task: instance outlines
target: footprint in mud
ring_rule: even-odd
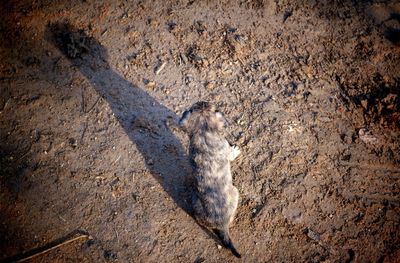
[[[45,37],[62,52],[79,70],[90,82],[99,95],[103,97],[108,103],[117,119],[131,140],[136,146],[144,158],[148,169],[179,207],[190,214],[190,207],[186,202],[186,197],[188,193],[190,169],[189,162],[179,141],[164,123],[167,118],[177,118],[175,114],[152,97],[143,90],[126,80],[118,73],[112,69],[108,62],[108,56],[106,48],[93,38],[86,35],[83,30],[77,30],[67,23],[56,23],[48,26]],[[171,152],[173,146],[173,154],[165,154]]]

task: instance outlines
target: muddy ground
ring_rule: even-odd
[[[33,258],[29,262],[341,262],[400,262],[400,256],[400,17],[400,4],[394,1],[207,1],[3,1],[1,5],[0,80],[0,155],[0,259],[6,259],[65,237],[77,230],[90,234],[91,240],[80,239]],[[187,136],[171,124],[188,107],[198,100],[207,100],[216,104],[229,120],[228,140],[242,149],[242,156],[232,164],[233,178],[242,198],[230,233],[243,257],[238,261],[193,221],[187,198],[191,168],[187,162]]]

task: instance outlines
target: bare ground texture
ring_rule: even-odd
[[[0,261],[8,261],[33,249],[48,245],[77,231],[90,234],[91,240],[80,239],[28,260],[28,262],[389,262],[400,262],[400,4],[396,1],[194,1],[20,1],[1,1],[0,35]],[[191,183],[191,170],[187,155],[188,137],[173,125],[183,111],[199,100],[207,100],[217,105],[230,122],[227,134],[229,141],[242,149],[242,155],[232,164],[233,180],[240,193],[239,208],[230,232],[243,259],[236,259],[193,220],[187,196]]]

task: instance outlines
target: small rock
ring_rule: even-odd
[[[361,104],[364,109],[367,109],[368,107],[368,100],[364,99],[365,100],[361,100]]]
[[[78,144],[77,143],[76,139],[74,138],[69,138],[69,140],[68,141],[70,146],[74,148],[76,148]]]
[[[175,22],[171,21],[170,21],[167,23],[168,31],[171,32],[174,30],[175,30],[175,29],[177,25]]]
[[[217,247],[220,251],[222,248],[222,246],[218,244]]]
[[[379,103],[376,104],[376,108],[379,115],[383,114],[382,113],[382,111],[384,108],[383,104],[379,102]]]
[[[185,80],[185,84],[187,85],[191,83],[193,80],[193,76],[189,74],[187,74],[184,79]]]
[[[374,136],[373,136],[371,132],[366,128],[363,128],[359,130],[358,135],[359,133],[359,138],[365,143],[370,144],[374,144],[379,140]]]
[[[292,17],[293,11],[294,10],[289,9],[287,10],[286,10],[283,16],[283,22],[285,22],[291,15]]]
[[[320,234],[308,228],[307,230],[306,228],[307,236],[310,238],[315,241],[320,241]]]
[[[156,87],[156,83],[154,81],[150,81],[146,84],[146,88],[149,89],[154,89]]]
[[[189,63],[188,62],[188,59],[186,55],[182,53],[181,52],[180,56],[182,60],[184,63],[185,64]]]
[[[131,194],[131,195],[134,201],[136,202],[138,199],[138,195],[134,193]]]
[[[210,90],[214,89],[215,88],[215,84],[212,82],[207,82],[206,84],[206,88]]]
[[[34,142],[39,142],[40,138],[41,138],[41,134],[39,130],[37,129],[36,128],[33,132],[33,136],[32,136],[34,140]]]
[[[302,95],[303,95],[303,98],[306,102],[308,98],[311,94],[312,93],[308,91],[304,91]]]
[[[110,250],[105,250],[103,254],[104,258],[108,260],[114,261],[118,259],[117,254],[114,252]]]
[[[145,119],[142,117],[136,117],[133,122],[132,124],[133,128],[140,129],[147,129],[149,128],[149,124],[146,119]]]

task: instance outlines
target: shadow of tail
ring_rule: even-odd
[[[236,249],[231,239],[228,231],[221,230],[217,229],[213,229],[213,231],[218,237],[224,246],[231,251],[234,256],[238,258],[241,258],[241,256],[239,252]]]

